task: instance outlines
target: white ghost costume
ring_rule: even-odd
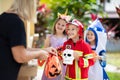
[[[101,56],[102,60],[96,60],[95,64],[89,68],[88,76],[88,80],[109,80],[109,79],[104,69],[104,68],[106,65],[106,59],[105,61],[106,55],[105,57],[106,50],[107,36],[106,32],[102,25],[98,19],[96,19],[87,29],[85,32],[85,41],[89,43],[89,42],[86,37],[86,35],[88,31],[89,30],[93,32],[95,36],[95,43],[94,47],[92,46],[91,45],[92,50],[94,50],[95,51],[97,55]]]

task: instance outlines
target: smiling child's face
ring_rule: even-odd
[[[65,20],[60,19],[56,24],[55,29],[56,27],[56,32],[61,32],[62,34],[65,29],[66,28],[66,24]]]
[[[95,36],[93,32],[89,30],[87,33],[87,40],[90,42],[95,41]]]
[[[67,27],[66,31],[67,29],[67,33],[69,40],[70,38],[73,39],[80,37],[79,36],[78,32],[79,30],[80,29],[76,26],[72,24],[71,24]]]

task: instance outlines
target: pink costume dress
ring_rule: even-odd
[[[67,37],[62,38],[58,38],[54,36],[56,35],[48,35],[50,38],[50,46],[56,48],[57,48],[63,45],[63,44],[67,39]]]

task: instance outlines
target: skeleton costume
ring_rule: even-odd
[[[89,45],[90,44],[88,44],[82,39],[83,35],[83,26],[80,22],[75,19],[73,21],[67,24],[67,26],[70,24],[76,25],[76,27],[79,27],[79,31],[78,33],[80,38],[75,44],[72,40],[72,39],[67,40],[64,44],[63,46],[63,50],[69,49],[71,50],[78,51],[80,53],[79,57],[79,61],[76,61],[74,58],[73,63],[74,64],[68,65],[67,64],[66,77],[65,76],[66,80],[88,80],[88,72],[89,66],[93,65],[94,63],[92,53],[92,51]]]
[[[104,69],[105,65],[106,67],[106,62],[105,58],[107,57],[105,57],[106,49],[107,35],[105,31],[105,30],[102,25],[98,19],[96,19],[87,29],[85,32],[85,38],[86,42],[88,42],[89,44],[89,42],[86,37],[87,31],[89,30],[93,32],[95,36],[95,43],[94,47],[92,46],[91,45],[92,51],[93,49],[96,53],[98,55],[103,59],[101,60],[96,60],[95,64],[89,68],[88,79],[89,80],[109,80],[109,79]]]

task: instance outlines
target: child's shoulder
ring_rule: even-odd
[[[81,40],[80,38],[79,43],[83,44],[87,44],[82,38]]]
[[[81,39],[80,43],[82,43],[80,44],[88,47],[89,46],[90,48],[90,45],[82,39]]]
[[[51,34],[47,34],[46,37],[49,38],[55,35]]]

